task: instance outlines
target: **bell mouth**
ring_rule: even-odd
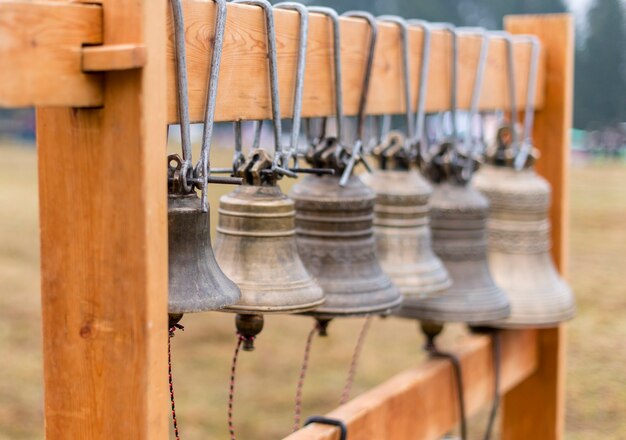
[[[378,315],[388,315],[399,309],[402,304],[402,297],[398,297],[393,301],[381,304],[371,305],[365,305],[361,307],[320,307],[319,309],[303,313],[304,315],[311,316],[319,320],[328,320],[336,318],[357,318]]]
[[[322,298],[319,300],[303,304],[299,304],[287,306],[275,305],[230,305],[220,311],[241,314],[290,314],[307,312],[315,309],[324,304],[326,298]]]

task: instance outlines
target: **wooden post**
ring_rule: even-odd
[[[572,112],[574,30],[572,16],[565,14],[536,16],[510,16],[505,19],[505,28],[512,33],[534,34],[540,38],[546,61],[545,101],[541,110],[537,112],[534,130],[535,145],[541,150],[541,157],[537,164],[537,170],[552,186],[552,205],[550,216],[552,226],[552,255],[559,270],[566,275],[567,264],[568,218],[567,183]],[[545,440],[562,439],[564,435],[565,327],[561,326],[539,331],[539,365],[536,373],[504,396],[502,439],[510,440],[535,438]]]
[[[167,265],[165,151],[165,61],[167,4],[165,0],[106,0],[102,7],[104,44],[143,44],[147,58],[146,67],[104,74],[104,105],[96,109],[49,108],[37,110],[37,137],[39,153],[43,326],[46,438],[50,440],[81,439],[139,439],[162,440],[168,438],[167,365]]]

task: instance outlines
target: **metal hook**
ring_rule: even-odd
[[[294,160],[294,168],[298,168],[298,158],[297,151],[300,132],[302,105],[306,60],[306,56],[308,33],[308,11],[304,5],[294,2],[283,2],[273,5],[278,9],[284,9],[296,11],[299,15],[299,40],[297,58],[294,99],[293,106],[292,127],[289,150],[284,156],[285,163],[287,164],[292,156]]]
[[[338,145],[343,145],[343,96],[342,79],[341,56],[340,31],[339,16],[335,10],[328,7],[312,6],[308,8],[309,12],[325,15],[331,19],[333,30],[333,53],[334,75],[336,127],[336,137]],[[324,122],[324,132],[326,124]]]
[[[277,64],[277,54],[275,30],[272,6],[267,0],[233,0],[231,3],[252,5],[261,7],[264,13],[266,25],[268,58],[269,64],[272,114],[274,137],[274,156],[272,166],[272,170],[281,174],[296,175],[281,168],[283,151],[282,144],[282,132],[279,93],[278,71]]]
[[[410,149],[410,144],[409,140],[412,140],[414,136],[414,127],[412,118],[411,99],[410,69],[409,54],[408,31],[407,21],[401,17],[392,15],[383,15],[378,17],[378,20],[382,22],[386,22],[394,24],[400,29],[401,45],[402,71],[403,77],[403,88],[405,108],[405,114],[407,130],[407,138],[405,142],[404,149],[408,153]]]
[[[371,76],[378,29],[376,21],[372,14],[364,11],[347,11],[342,16],[354,18],[361,18],[366,20],[370,28],[370,37],[362,88],[358,111],[357,122],[357,132],[355,144],[352,149],[350,157],[339,183],[340,187],[346,185],[357,160],[364,161],[361,155],[365,121],[365,112]]]
[[[188,87],[186,63],[185,31],[184,22],[184,18],[181,0],[171,0],[172,13],[174,22],[174,28],[176,63],[176,73],[178,97],[178,109],[180,126],[183,161],[180,172],[182,189],[185,192],[190,192],[194,187],[187,179],[192,162],[192,155],[190,135],[190,123],[188,107]]]
[[[534,113],[538,68],[538,63],[541,46],[539,39],[533,35],[520,35],[515,37],[518,40],[530,43],[532,48],[527,87],[527,98],[524,117],[524,127],[522,143],[518,154],[514,160],[514,169],[521,170],[525,165],[533,146],[532,137],[532,133],[534,122]]]
[[[426,111],[425,113],[426,103],[426,95],[428,82],[431,46],[431,29],[429,24],[423,20],[411,19],[407,23],[421,28],[423,33],[422,59],[420,69],[420,81],[417,99],[416,108],[414,140],[413,144],[417,145],[420,149],[420,155],[425,158],[427,153],[424,138]]]
[[[208,213],[208,201],[207,186],[210,170],[210,150],[214,124],[214,118],[217,98],[218,84],[226,20],[227,9],[225,0],[215,0],[217,8],[215,27],[214,42],[207,88],[207,98],[205,108],[205,116],[201,149],[201,156],[199,164],[202,181],[202,210]]]

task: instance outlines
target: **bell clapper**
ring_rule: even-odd
[[[254,341],[257,335],[262,331],[264,324],[264,319],[263,315],[257,314],[237,314],[235,321],[238,335],[243,343],[243,351],[254,351]]]
[[[319,336],[323,337],[327,337],[328,336],[328,332],[327,330],[330,323],[332,319],[328,318],[321,318],[317,317],[319,318],[315,318]]]
[[[427,340],[424,349],[429,353],[432,358],[439,358],[449,360],[452,366],[456,380],[457,391],[460,419],[460,424],[461,440],[467,440],[467,425],[465,408],[463,382],[462,377],[462,368],[458,357],[452,353],[440,351],[434,341],[443,329],[443,324],[430,321],[422,321],[420,324],[421,329]]]

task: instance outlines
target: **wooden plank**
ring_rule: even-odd
[[[103,101],[101,77],[97,75],[86,75],[81,70],[81,45],[86,44],[100,44],[102,40],[102,7],[93,5],[83,5],[54,1],[1,1],[0,6],[0,107],[61,106],[69,106],[84,107],[101,105]]]
[[[149,62],[145,69],[107,73],[103,109],[37,109],[40,190],[43,330],[46,438],[50,440],[71,439],[125,439],[164,440],[168,437],[167,351],[167,257],[165,155],[165,46],[167,1],[149,0],[129,2],[125,0],[107,0],[103,9],[105,44],[143,44],[146,48]]]
[[[265,119],[270,117],[269,88],[263,15],[259,7],[229,4],[219,86],[216,119],[220,121],[242,119]],[[186,0],[184,4],[190,96],[190,112],[192,121],[203,120],[207,78],[213,35],[215,7],[213,2]],[[334,95],[332,81],[332,67],[330,63],[332,29],[328,18],[317,14],[310,14],[306,77],[304,89],[303,110],[304,116],[320,116],[333,114]],[[380,24],[378,41],[371,84],[368,113],[401,113],[404,108],[401,86],[400,36],[397,27],[391,24]],[[356,114],[365,62],[368,28],[363,20],[341,18],[344,107],[346,114]],[[298,15],[294,11],[274,10],[276,24],[281,104],[282,114],[286,117],[291,114],[295,66],[298,40]],[[433,32],[429,90],[427,98],[428,111],[447,109],[449,105],[450,40],[445,31]],[[485,85],[481,100],[481,109],[501,108],[507,104],[505,43],[500,37],[491,42],[485,77]],[[469,104],[480,42],[477,37],[467,35],[460,38],[459,106],[466,108]],[[173,29],[170,19],[168,31],[168,122],[177,122]],[[421,59],[422,33],[418,28],[410,28],[411,69],[413,105],[417,94]],[[516,45],[518,103],[521,109],[524,104],[530,49],[527,45]],[[540,69],[537,97],[538,107],[543,103],[543,68]]]
[[[391,439],[395,440],[416,439],[436,439],[448,432],[458,421],[455,383],[450,362],[443,360],[429,360],[418,367],[405,371],[331,412],[326,416],[343,420],[347,424],[349,440]],[[455,351],[462,363],[466,408],[470,416],[490,401],[493,394],[493,371],[491,341],[487,336],[467,336]],[[507,331],[502,333],[502,352],[501,393],[514,387],[534,372],[537,365],[537,330]],[[321,425],[310,425],[289,436],[284,440],[338,440],[338,429]]]
[[[514,33],[529,33],[537,35],[541,39],[546,57],[546,82],[544,106],[537,112],[534,130],[534,140],[542,155],[536,166],[538,172],[550,182],[553,194],[550,215],[552,226],[552,254],[558,268],[565,275],[567,271],[568,239],[568,181],[570,134],[572,121],[574,34],[574,25],[572,16],[565,14],[538,16],[512,16],[505,19],[506,29]],[[564,435],[565,330],[564,325],[556,328],[539,331],[539,348],[540,364],[536,373],[505,396],[503,410],[503,439],[518,439],[539,438],[548,440],[562,439]]]
[[[10,0],[0,3],[0,80],[0,106],[14,107],[33,106],[98,106],[102,104],[101,76],[81,72],[81,45],[102,43],[102,6],[54,1],[23,2]],[[260,7],[229,4],[227,25],[216,116],[217,120],[270,118],[264,21]],[[213,2],[184,0],[188,58],[191,118],[195,121],[203,120],[207,75],[212,47],[215,7]],[[303,103],[305,116],[332,115],[334,98],[330,60],[331,34],[329,19],[319,15],[311,15],[306,77]],[[401,113],[404,108],[401,87],[400,38],[398,28],[391,24],[380,24],[380,36],[377,47],[368,109],[369,113]],[[368,27],[362,20],[341,19],[344,102],[346,114],[356,114],[365,61]],[[279,54],[279,73],[283,116],[291,115],[299,17],[294,11],[275,10]],[[426,104],[429,111],[447,109],[450,99],[450,39],[444,30],[433,33],[429,92]],[[507,106],[505,41],[498,38],[491,43],[487,66],[481,106],[484,110]],[[478,37],[466,35],[460,38],[459,106],[466,108],[469,104],[480,42]],[[170,22],[168,29],[168,121],[177,121],[173,30]],[[422,32],[412,27],[410,34],[411,69],[413,105],[417,94],[421,59]],[[523,107],[530,52],[529,46],[517,45],[516,52],[518,104]],[[540,107],[543,101],[543,68],[540,68],[537,102]],[[88,57],[103,55],[96,49],[87,48]],[[95,71],[107,67],[101,64]]]
[[[139,68],[145,66],[146,62],[146,49],[143,45],[129,44],[121,44],[117,45],[111,45],[88,47],[83,48],[82,53],[82,70],[85,72],[97,72],[117,70],[125,70]]]

